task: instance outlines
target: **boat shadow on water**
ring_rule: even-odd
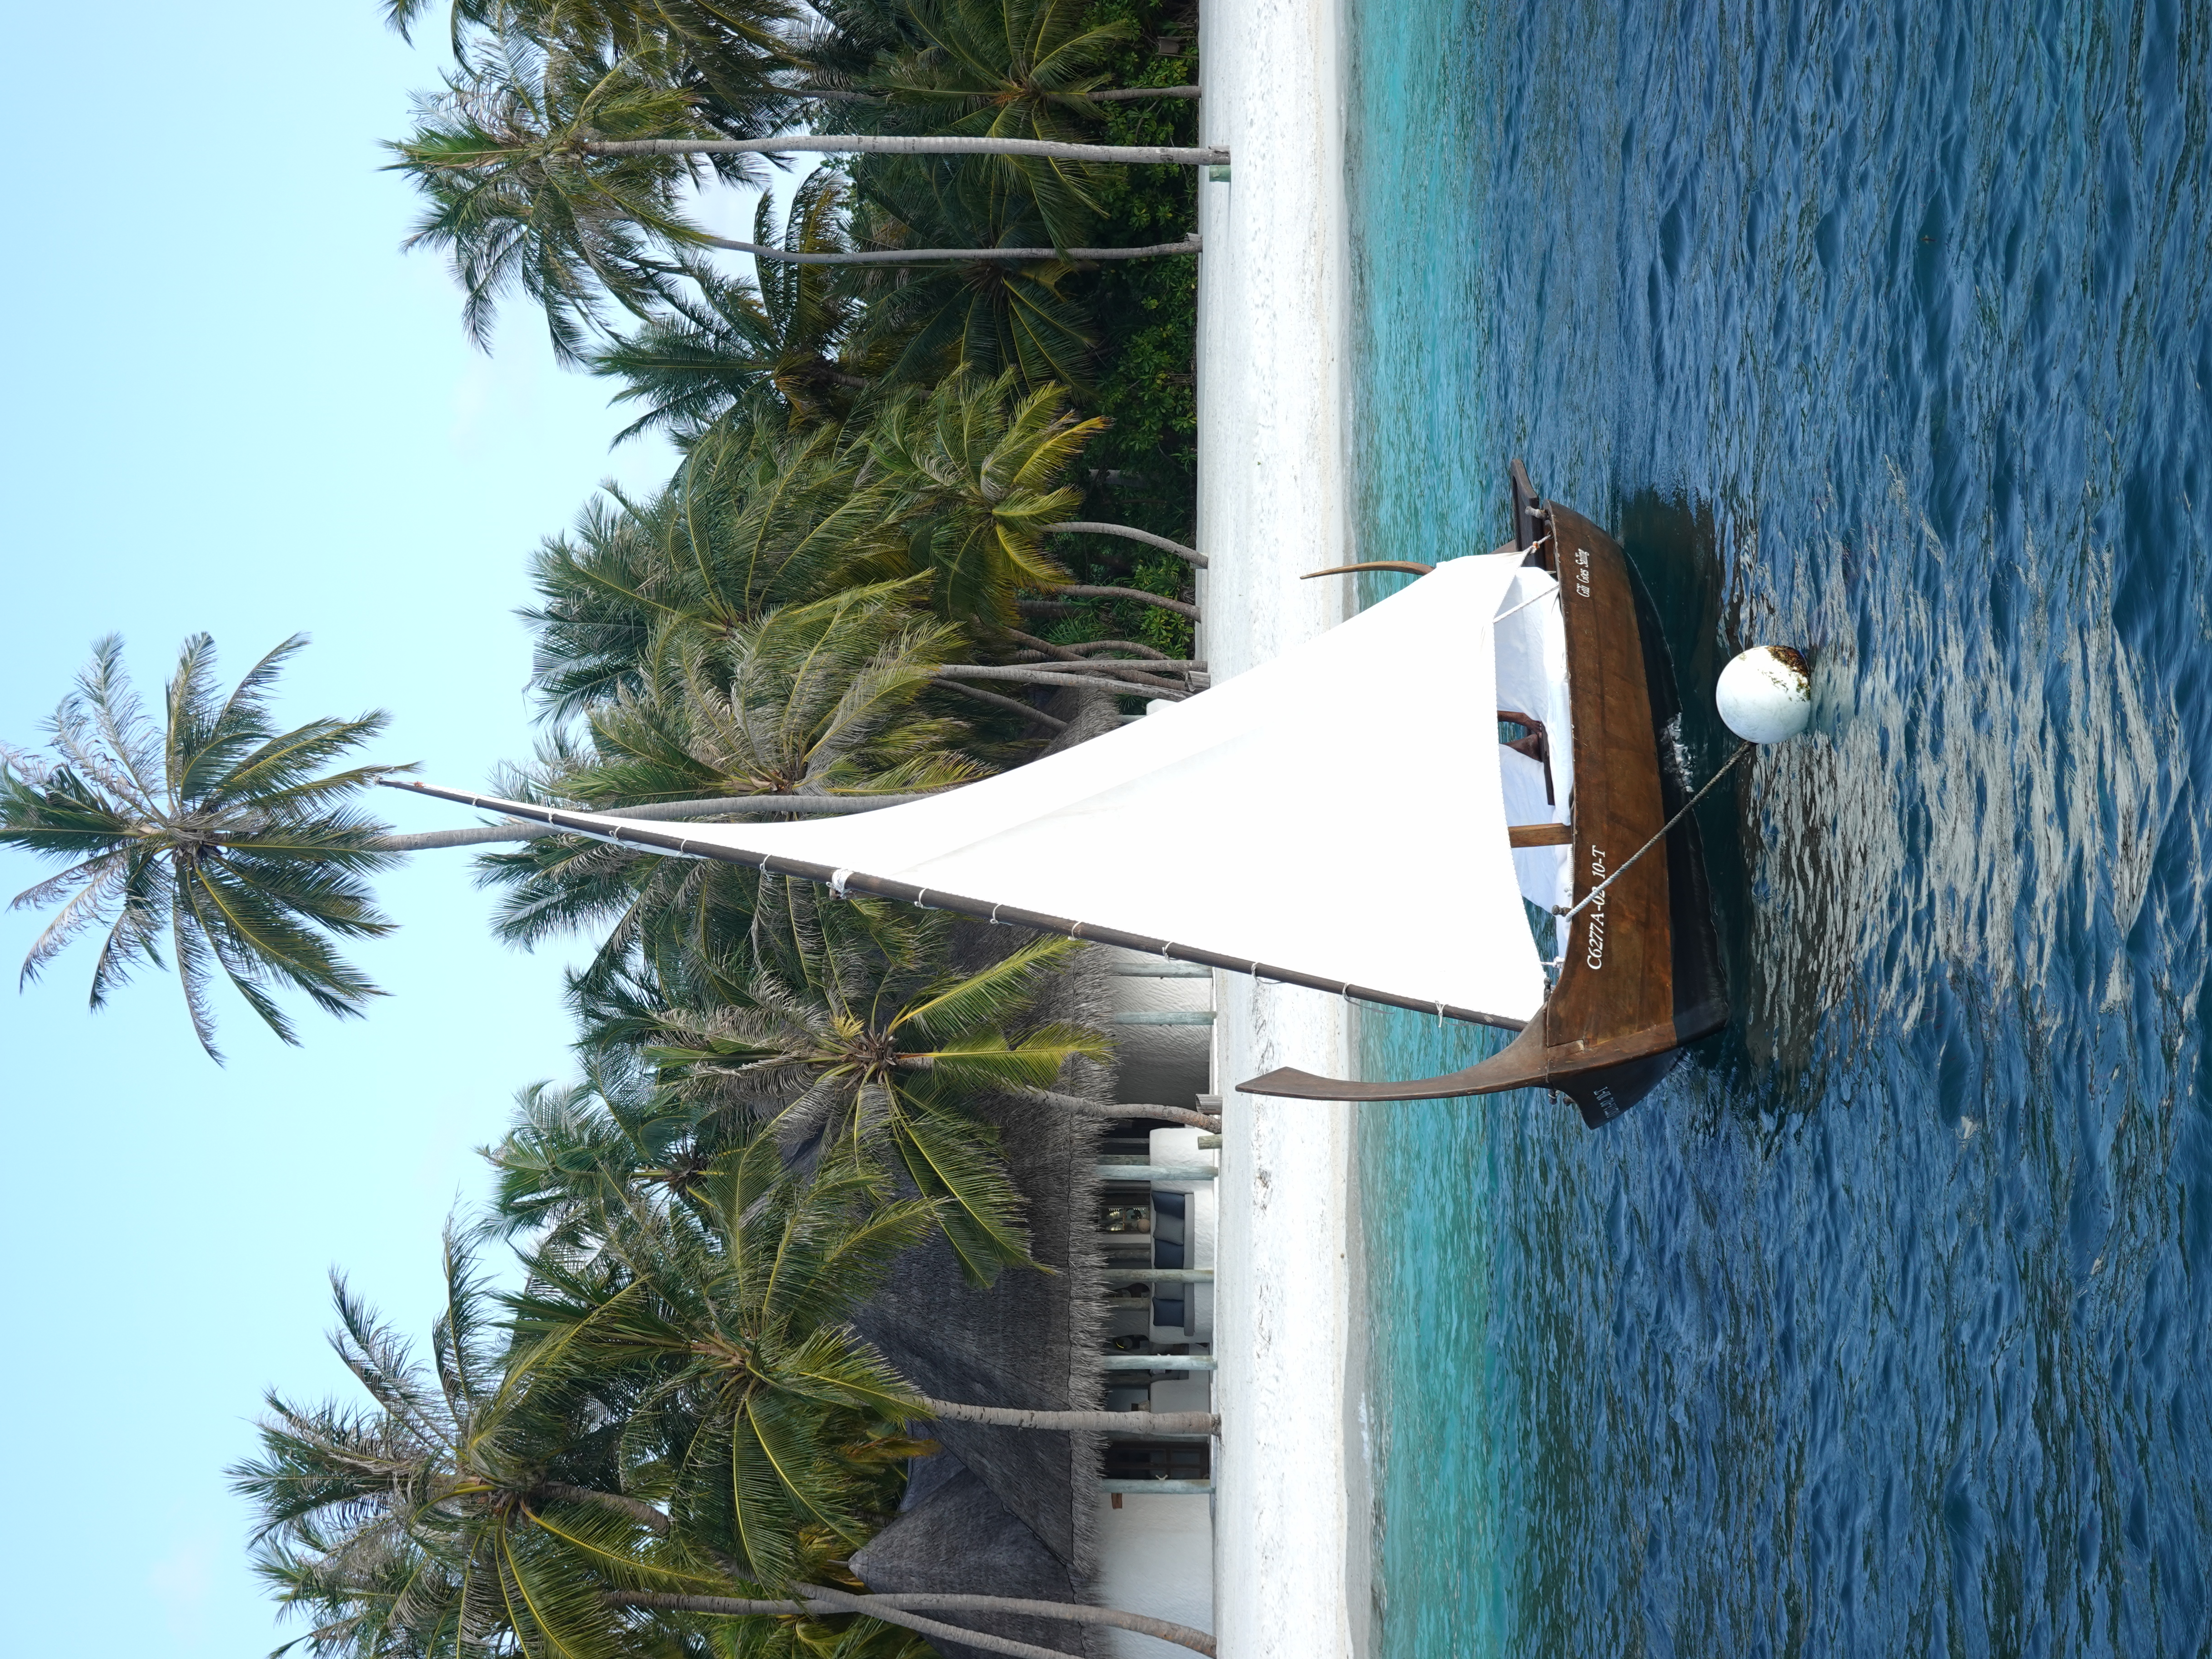
[[[1735,740],[1718,717],[1711,691],[1723,665],[1748,641],[1752,629],[1740,601],[1732,604],[1721,548],[1722,531],[1713,503],[1686,494],[1646,489],[1630,495],[1616,507],[1620,543],[1639,589],[1644,625],[1658,635],[1672,664],[1680,702],[1680,723],[1671,757],[1680,784],[1689,787],[1713,775],[1735,748]],[[1713,1076],[1719,1086],[1689,1091],[1710,1108],[1742,1100],[1753,1078],[1767,1074],[1778,1058],[1775,1037],[1785,1034],[1765,1018],[1773,999],[1753,948],[1751,845],[1758,827],[1747,803],[1757,783],[1749,769],[1740,769],[1730,787],[1717,790],[1694,809],[1720,965],[1731,1017],[1723,1029],[1688,1046],[1684,1066]],[[1687,1077],[1677,1072],[1676,1092]]]

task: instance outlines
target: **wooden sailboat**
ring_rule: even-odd
[[[1073,937],[1516,1032],[1502,1053],[1462,1073],[1406,1082],[1351,1082],[1283,1069],[1240,1086],[1251,1093],[1361,1101],[1447,1097],[1538,1085],[1567,1093],[1594,1127],[1618,1115],[1662,1078],[1681,1045],[1718,1028],[1727,1017],[1701,856],[1689,819],[1650,846],[1685,799],[1669,755],[1676,695],[1659,633],[1617,544],[1578,514],[1537,498],[1515,462],[1515,541],[1494,553],[1457,560],[1280,657],[1091,741],[944,794],[853,816],[774,823],[648,821],[414,784],[394,785],[654,854],[741,864],[760,873]],[[1384,835],[1431,848],[1437,872],[1418,904],[1377,905],[1359,884],[1315,877]],[[1558,909],[1596,896],[1560,925],[1565,958],[1549,980],[1527,922],[1523,898]],[[1511,746],[1492,742],[1493,717],[1528,728]],[[1285,777],[1322,780],[1286,803]]]
[[[1559,975],[1541,1007],[1503,1050],[1475,1066],[1440,1076],[1393,1083],[1329,1079],[1286,1067],[1237,1085],[1245,1092],[1309,1098],[1381,1101],[1443,1098],[1540,1086],[1567,1094],[1592,1128],[1610,1121],[1651,1091],[1677,1060],[1682,1046],[1721,1029],[1729,1016],[1707,880],[1695,820],[1686,816],[1650,854],[1623,872],[1579,914],[1560,924]],[[1571,813],[1572,893],[1578,904],[1683,810],[1687,790],[1671,759],[1680,709],[1670,663],[1656,618],[1617,541],[1572,509],[1539,499],[1517,459],[1511,465],[1516,545],[1559,578],[1576,763]]]

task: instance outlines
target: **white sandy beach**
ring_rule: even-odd
[[[1349,579],[1299,581],[1300,573],[1355,557],[1347,464],[1348,279],[1338,7],[1330,0],[1210,0],[1202,15],[1203,141],[1231,148],[1232,180],[1201,184],[1202,272],[1199,329],[1200,540],[1211,562],[1203,575],[1204,654],[1219,679],[1238,673],[1342,621],[1352,605]],[[1323,994],[1221,975],[1215,1054],[1224,1110],[1216,1349],[1222,1433],[1217,1471],[1215,1626],[1224,1659],[1352,1655],[1365,1650],[1368,1624],[1366,1472],[1358,1438],[1357,1235],[1352,1180],[1355,1109],[1345,1104],[1260,1100],[1234,1092],[1234,1083],[1281,1064],[1350,1076],[1356,1062],[1355,1012]],[[1286,777],[1278,799],[1219,803],[1258,838],[1314,780]]]

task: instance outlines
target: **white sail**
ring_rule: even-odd
[[[1409,1005],[1526,1021],[1547,994],[1510,847],[1500,766],[1496,732],[1498,634],[1512,641],[1520,697],[1544,690],[1540,711],[1565,735],[1564,695],[1528,678],[1544,674],[1559,605],[1546,599],[1494,631],[1510,589],[1535,594],[1515,552],[1455,560],[1334,629],[1260,667],[1074,748],[925,801],[839,818],[766,824],[651,823],[584,812],[551,815],[561,824],[726,857],[788,859],[927,890],[921,902],[960,908],[955,899],[1071,920],[1085,933],[1135,935]],[[1555,813],[1544,811],[1540,770],[1534,801],[1540,817],[1565,816],[1564,778]]]

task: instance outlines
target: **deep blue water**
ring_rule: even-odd
[[[1816,653],[1817,726],[1716,794],[1702,818],[1735,988],[1735,1020],[1649,1101],[1603,1133],[1534,1095],[1371,1109],[1362,1145],[1370,1281],[1377,1654],[1387,1659],[1480,1655],[2212,1653],[2212,1103],[2205,908],[2212,779],[2212,4],[1487,4],[1462,0],[1352,0],[1352,145],[1362,527],[1367,557],[1479,552],[1504,536],[1505,461],[1522,455],[1540,489],[1620,530],[1665,616],[1699,776],[1727,751],[1709,696],[1718,663],[1754,640],[1802,644]],[[1484,1040],[1379,1012],[1365,1028],[1370,1076],[1463,1064]]]

